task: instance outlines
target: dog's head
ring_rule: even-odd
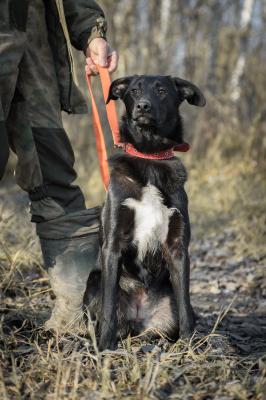
[[[121,98],[125,104],[126,112],[121,129],[122,139],[134,145],[139,151],[150,152],[163,150],[175,145],[182,143],[183,139],[182,134],[182,124],[178,109],[181,103],[185,100],[190,104],[197,106],[204,106],[206,102],[204,97],[199,88],[190,82],[176,77],[164,76],[131,76],[115,80],[111,85],[107,102]]]

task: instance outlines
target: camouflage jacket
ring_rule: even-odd
[[[70,113],[86,113],[87,109],[86,104],[79,90],[74,83],[72,73],[71,60],[66,34],[63,29],[62,16],[59,16],[59,2],[63,7],[63,18],[66,23],[67,34],[72,44],[76,49],[85,51],[89,42],[96,37],[105,37],[106,31],[106,23],[104,14],[102,10],[94,0],[44,0],[46,11],[46,16],[48,36],[49,41],[53,54],[60,93],[61,109]],[[28,0],[10,0],[11,10],[13,17],[21,27],[26,26],[27,14]]]

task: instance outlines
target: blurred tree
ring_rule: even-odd
[[[239,48],[237,60],[235,67],[232,74],[231,83],[231,99],[235,102],[239,100],[241,92],[240,80],[243,74],[245,68],[247,51],[248,51],[248,40],[250,35],[252,18],[255,0],[245,0],[243,3],[240,19],[239,30],[240,39],[239,40]]]

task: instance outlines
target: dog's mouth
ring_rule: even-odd
[[[133,120],[136,125],[146,127],[151,126],[155,126],[155,122],[153,118],[151,116],[145,115],[140,115],[133,118]]]

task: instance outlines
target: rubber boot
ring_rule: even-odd
[[[95,208],[77,213],[65,215],[47,222],[37,224],[37,232],[40,238],[41,247],[43,255],[45,268],[47,268],[50,280],[51,286],[56,297],[55,304],[51,317],[45,324],[45,328],[54,330],[61,333],[66,332],[79,332],[85,330],[85,325],[83,317],[83,298],[86,288],[87,280],[89,276],[90,272],[98,269],[98,260],[99,244],[98,239],[99,217],[99,208]]]

